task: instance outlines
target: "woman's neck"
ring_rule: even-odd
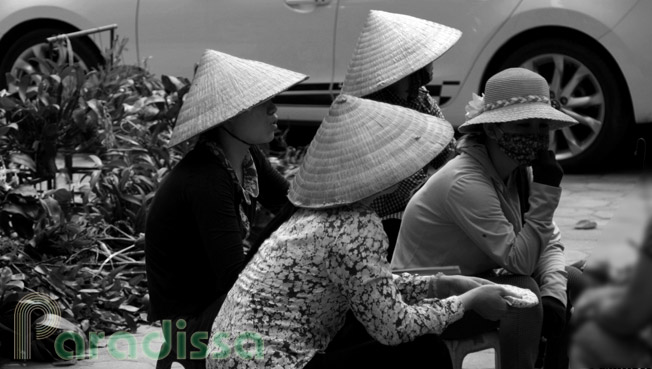
[[[487,137],[485,144],[490,159],[495,168],[497,173],[501,179],[505,184],[509,177],[518,166],[516,162],[509,157],[501,150],[496,141]]]
[[[224,153],[231,166],[235,172],[241,184],[243,180],[242,175],[242,164],[250,146],[243,143],[230,136],[225,132],[218,132],[216,135],[216,141]]]

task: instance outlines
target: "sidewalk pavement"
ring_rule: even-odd
[[[566,247],[567,262],[569,263],[589,257],[603,238],[605,228],[609,231],[609,223],[627,194],[634,192],[637,188],[638,176],[630,174],[607,174],[603,175],[566,175],[562,183],[563,192],[560,204],[555,214],[555,220],[561,230],[563,240]],[[111,369],[115,368],[136,369],[155,368],[155,359],[146,357],[142,349],[145,337],[149,336],[149,349],[157,351],[163,341],[160,328],[151,326],[141,326],[134,336],[137,342],[136,359],[117,360],[110,355],[106,347],[106,341],[100,345],[97,358],[77,361],[76,363],[62,363],[55,366],[59,367],[69,365],[74,368]],[[492,348],[468,355],[464,362],[464,368],[473,369],[486,369],[494,367],[494,354]],[[54,364],[10,362],[0,366],[4,368],[53,368]],[[582,220],[590,220],[596,223],[596,229],[575,229],[575,225]],[[119,352],[127,352],[127,340],[118,340],[116,346]],[[620,213],[626,212],[630,209],[621,209]]]

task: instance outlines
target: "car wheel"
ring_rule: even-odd
[[[614,68],[604,57],[586,44],[567,39],[551,38],[535,40],[513,50],[500,66],[500,70],[510,67],[523,67],[539,73],[549,82],[552,105],[579,121],[576,125],[551,132],[551,147],[555,150],[557,158],[566,169],[577,170],[596,169],[616,154],[615,150],[624,140],[632,120],[628,101],[622,97],[629,95]]]
[[[18,38],[6,51],[0,61],[0,88],[7,88],[6,73],[10,73],[19,78],[24,75],[36,72],[43,72],[42,66],[33,58],[49,59],[61,65],[68,62],[68,53],[67,48],[55,43],[51,44],[45,40],[51,36],[68,32],[61,29],[53,28],[47,29],[40,29],[28,32]],[[72,39],[73,61],[80,64],[84,69],[90,69],[99,65],[102,60],[101,56],[88,41],[81,39]]]

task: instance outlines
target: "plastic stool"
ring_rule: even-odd
[[[492,331],[465,339],[459,340],[444,340],[445,343],[449,351],[454,369],[462,369],[463,360],[468,354],[490,348],[493,348],[495,353],[495,369],[500,369],[500,350],[499,335],[497,331]]]

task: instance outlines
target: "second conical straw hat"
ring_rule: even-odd
[[[460,39],[462,32],[450,27],[415,17],[375,10],[371,10],[359,38],[346,74],[341,93],[361,97],[384,88],[422,68],[437,59]]]
[[[313,208],[335,207],[359,201],[386,189],[420,170],[443,150],[453,137],[453,129],[450,123],[437,117],[398,106],[341,94],[333,103],[327,116],[321,124],[296,175],[292,180],[288,196],[289,200],[298,207]]]
[[[309,77],[302,74],[261,62],[240,58],[214,50],[206,50],[201,57],[197,72],[179,113],[175,127],[168,145],[172,146],[191,138],[282,92]]]

